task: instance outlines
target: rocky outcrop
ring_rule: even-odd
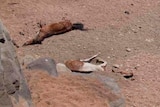
[[[18,61],[14,47],[9,34],[7,30],[4,26],[0,20],[0,107],[33,107],[30,93],[29,89],[26,83],[26,81],[24,77],[23,73],[20,67],[20,65]]]
[[[119,87],[115,79],[111,77],[105,72],[94,72],[86,74],[87,73],[68,72],[64,69],[57,69],[59,75],[56,77],[50,75],[46,72],[41,69],[41,70],[36,69],[38,70],[34,70],[24,71],[27,78],[30,89],[31,89],[33,101],[36,107],[87,107],[125,107],[125,100],[121,94],[120,88]],[[64,70],[65,71],[60,71],[60,70]]]

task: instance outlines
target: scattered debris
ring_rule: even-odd
[[[133,72],[132,71],[124,70],[126,71],[120,70],[121,65],[117,64],[114,64],[112,67],[112,72],[116,73],[120,73],[124,78],[128,79],[132,77],[133,77]]]
[[[119,73],[125,78],[128,79],[133,77],[133,72],[129,71],[120,71],[116,70],[118,71],[113,71],[113,70],[112,68],[112,72]]]

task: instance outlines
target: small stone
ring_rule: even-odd
[[[125,11],[124,13],[129,15],[131,13],[129,11]]]
[[[134,81],[136,79],[132,77],[131,80],[132,81]]]
[[[112,57],[109,56],[106,58],[110,59]]]
[[[131,49],[130,48],[126,48],[127,53],[128,52],[131,52]]]
[[[124,72],[126,73],[122,73],[125,78],[127,79],[133,77],[133,72]]]
[[[48,101],[46,101],[46,104],[50,105],[52,104]]]
[[[116,73],[120,71],[119,70],[118,68],[114,68],[113,66],[112,71],[112,72]]]
[[[139,29],[143,28],[141,27],[140,25]]]
[[[115,64],[111,67],[118,68],[121,66],[117,64]]]
[[[24,36],[24,33],[23,32],[19,32],[19,34]]]
[[[99,40],[98,36],[96,39],[97,40]]]
[[[138,67],[140,67],[140,64],[135,65]]]
[[[37,99],[41,97],[36,93],[32,93],[33,98]]]
[[[147,38],[149,39],[145,39],[145,41],[150,43],[155,41],[154,40],[153,38]]]
[[[133,68],[137,70],[140,66],[140,64],[138,64]]]
[[[115,55],[112,55],[112,57],[115,57]]]

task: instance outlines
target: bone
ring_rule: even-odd
[[[100,52],[94,55],[89,58],[84,59],[80,59],[80,61],[85,62],[90,62],[94,59],[101,54]]]

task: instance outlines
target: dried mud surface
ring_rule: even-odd
[[[160,70],[159,66],[160,62],[160,29],[160,4],[159,0],[118,0],[120,1],[114,0],[66,0],[29,0],[25,1],[19,0],[1,0],[0,7],[0,17],[3,22],[6,26],[10,32],[12,39],[21,47],[17,49],[18,56],[20,61],[27,55],[31,56],[35,58],[46,56],[52,57],[58,62],[64,62],[65,60],[72,59],[85,58],[97,53],[100,51],[102,58],[108,61],[107,72],[112,74],[112,65],[116,64],[120,65],[118,71],[132,71],[134,74],[134,79],[136,79],[132,81],[129,79],[119,80],[122,76],[117,73],[113,74],[115,78],[120,85],[122,93],[123,93],[126,100],[126,107],[160,107],[160,78]],[[74,22],[80,22],[84,23],[85,27],[91,29],[87,31],[79,31],[75,30],[61,35],[51,37],[44,40],[42,45],[36,45],[32,46],[22,47],[21,46],[25,41],[35,36],[37,31],[39,30],[38,24],[40,21],[47,24],[54,22],[60,21],[64,18],[68,19]],[[50,98],[53,99],[48,94],[44,92],[43,87],[46,83],[50,81],[55,81],[48,79],[37,84],[42,87],[38,89],[34,88],[34,84],[35,80],[31,74],[29,85],[32,86],[31,90],[34,102],[39,107],[41,103],[50,105]],[[36,92],[41,92],[41,88],[43,90],[41,95],[44,95],[45,99],[41,99],[42,101],[38,103]],[[79,107],[78,102],[75,101],[74,104],[67,102],[68,107],[75,106]],[[95,102],[95,107],[99,107],[104,103]],[[36,77],[44,78],[45,74],[40,74]],[[52,85],[48,86],[48,90],[52,90]],[[84,99],[85,99],[85,96],[80,96]],[[92,100],[92,96],[90,96],[90,100]],[[63,104],[59,106],[67,106]],[[62,95],[58,97],[63,98]],[[58,81],[64,81],[63,79]],[[48,99],[47,103],[45,101]],[[66,84],[62,84],[62,86]]]

